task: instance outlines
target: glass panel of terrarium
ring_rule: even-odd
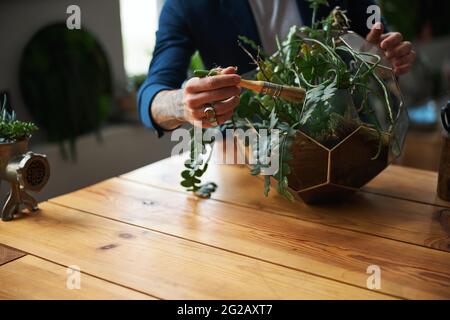
[[[386,57],[384,51],[379,48],[378,46],[368,42],[362,37],[358,34],[351,31],[348,32],[340,36],[340,38],[344,43],[355,51],[361,53],[365,53],[369,54],[362,57],[369,63],[374,63],[378,60],[374,55],[379,57],[380,60],[379,65],[387,68],[392,69],[392,65]]]
[[[393,73],[389,74],[388,69],[380,68],[376,68],[376,75],[378,78],[374,77],[371,84],[372,89],[377,92],[377,96],[384,106],[383,110],[379,107],[375,108],[379,120],[382,124],[382,129],[387,130],[392,129],[392,125],[396,123],[401,111],[404,107],[403,98],[396,79]],[[379,71],[379,70],[382,70],[382,76]]]
[[[393,132],[390,148],[389,162],[391,162],[395,159],[399,157],[403,148],[408,130],[409,126],[409,117],[406,108],[402,107],[398,116]]]
[[[303,111],[300,120],[301,130],[307,135],[322,145],[329,149],[333,148],[355,131],[360,125],[358,114],[353,102],[351,94],[349,89],[338,89],[331,83],[327,85],[321,85],[308,91]]]
[[[370,105],[369,110],[373,110],[376,118],[377,123],[370,123],[375,125],[379,129],[385,132],[390,132],[393,128],[393,114],[389,110],[391,107],[391,100],[389,95],[385,96],[385,92],[378,82],[373,78],[370,82],[369,86],[372,90],[368,100]],[[362,119],[363,121],[366,119]]]

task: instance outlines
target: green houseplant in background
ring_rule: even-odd
[[[382,9],[383,15],[386,19],[390,28],[399,31],[407,39],[415,39],[420,32],[423,25],[423,21],[421,21],[420,14],[421,0],[381,0],[380,5]]]
[[[400,84],[407,97],[405,101],[409,109],[412,124],[417,128],[423,130],[434,130],[438,122],[438,112],[435,107],[435,103],[440,104],[449,94],[448,80],[445,79],[448,62],[448,45],[450,41],[450,23],[448,23],[448,14],[450,10],[450,1],[432,0],[380,0],[379,3],[390,30],[402,33],[407,40],[413,41],[418,58],[409,74],[401,79]]]
[[[445,36],[450,34],[450,25],[448,22],[448,12],[450,12],[450,2],[438,0],[379,0],[383,15],[386,19],[390,28],[403,34],[406,39],[413,40],[418,38],[426,26],[430,27],[433,37]]]
[[[326,18],[321,21],[315,21],[315,14],[319,6],[328,4],[323,0],[309,0],[314,13],[312,26],[299,28],[294,26],[283,42],[277,40],[279,50],[270,57],[263,54],[252,58],[258,69],[255,79],[274,83],[305,88],[307,92],[303,103],[291,103],[277,98],[248,91],[242,94],[240,106],[236,109],[232,119],[221,126],[221,131],[230,128],[252,130],[259,134],[263,128],[270,133],[263,147],[258,140],[250,143],[249,148],[255,159],[265,159],[267,150],[278,150],[280,162],[277,172],[264,176],[265,183],[264,194],[268,195],[272,178],[276,183],[276,190],[291,201],[296,193],[309,203],[344,199],[381,172],[401,151],[407,127],[408,120],[392,70],[384,66],[379,55],[356,50],[344,40],[357,37],[347,31],[349,22],[344,12],[337,8]],[[211,151],[208,146],[214,143],[213,139],[198,141],[192,135],[190,159],[185,164],[186,168],[182,173],[182,186],[202,197],[209,197],[216,187],[213,183],[201,184],[201,178],[206,171]],[[251,174],[258,175],[271,165],[258,161],[251,166]],[[280,133],[279,141],[273,146],[271,133]],[[244,41],[251,45],[251,41]]]
[[[21,60],[20,69],[20,86],[25,103],[33,117],[46,133],[49,141],[59,143],[64,157],[75,157],[76,153],[75,142],[78,136],[92,132],[99,132],[99,128],[107,119],[110,113],[112,98],[111,74],[106,54],[95,38],[87,30],[68,30],[65,23],[57,23],[43,28],[36,33],[25,47]]]
[[[188,76],[192,76],[195,70],[204,69],[204,65],[200,55],[198,51],[196,51],[191,58],[191,59],[188,71]],[[147,74],[138,74],[140,75],[131,76],[129,79],[130,85],[131,83],[131,88],[134,92],[138,91],[146,79],[147,78]]]

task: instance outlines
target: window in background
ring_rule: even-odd
[[[161,1],[157,0],[120,0],[120,8],[122,31],[123,45],[124,49],[125,67],[128,77],[132,78],[141,75],[147,74],[148,69],[152,54],[155,42],[155,33],[157,29],[159,12]]]

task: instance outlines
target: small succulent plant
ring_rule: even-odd
[[[28,122],[23,122],[16,119],[16,114],[13,110],[9,111],[7,107],[7,98],[5,94],[4,96],[3,103],[0,110],[0,143],[9,143],[22,140],[30,137],[32,133],[39,129],[34,123]]]

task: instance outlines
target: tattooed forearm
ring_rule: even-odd
[[[186,122],[184,115],[183,98],[183,90],[162,91],[157,94],[152,103],[151,110],[152,117],[155,122],[162,128],[166,130],[171,130],[176,128]]]

